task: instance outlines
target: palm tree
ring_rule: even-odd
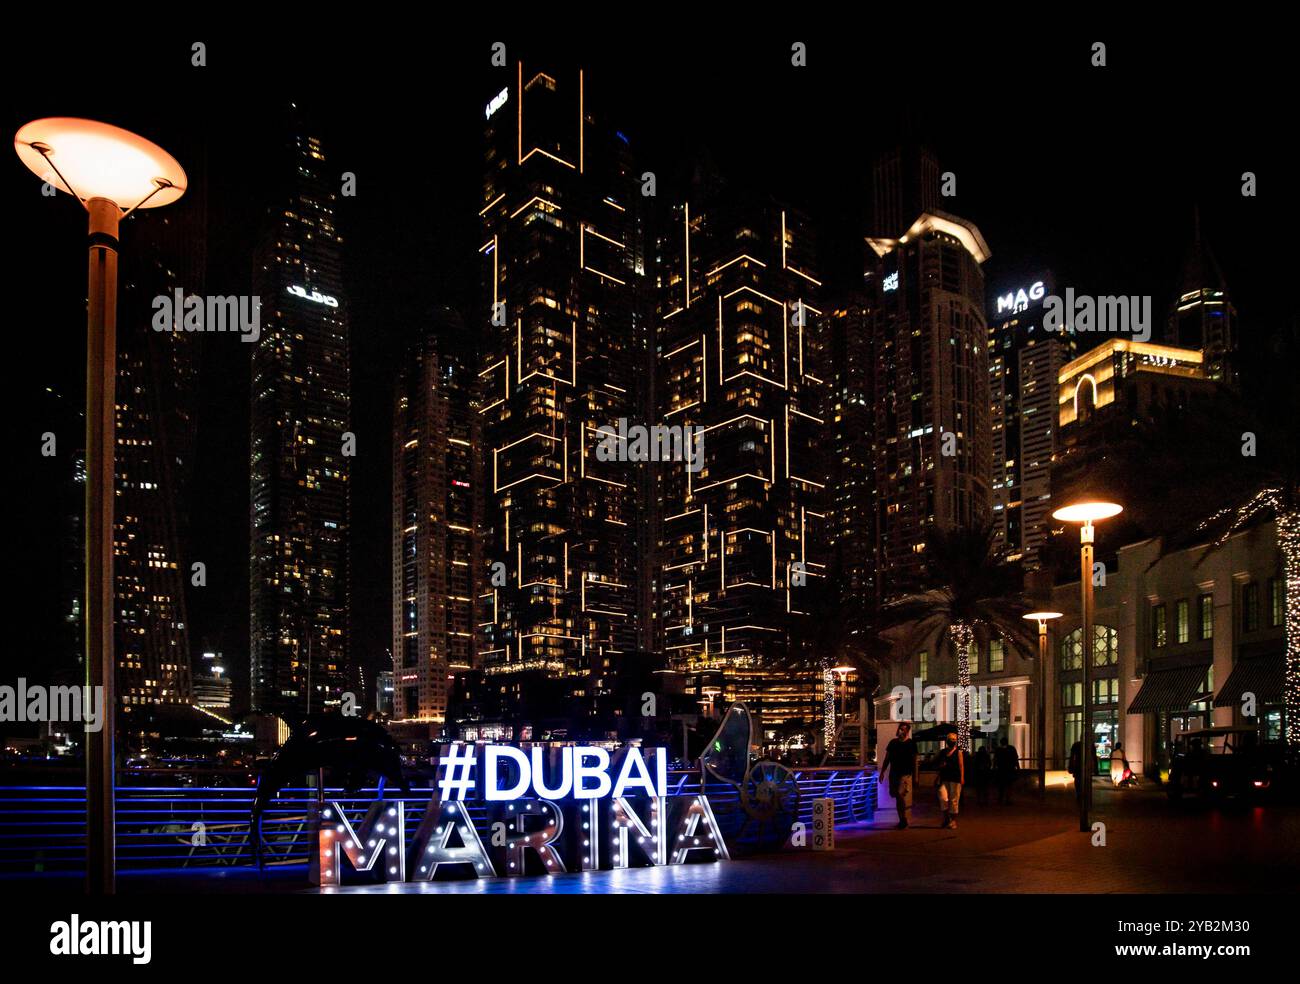
[[[882,612],[887,626],[899,630],[898,649],[907,656],[933,638],[937,655],[951,654],[956,657],[961,700],[958,718],[959,744],[964,748],[969,748],[970,722],[970,651],[972,643],[985,647],[991,638],[999,637],[1013,649],[1025,654],[1036,653],[1036,643],[1023,616],[1029,609],[1022,596],[1020,571],[996,559],[992,525],[975,528],[959,528],[934,534],[926,546],[924,571],[918,590],[886,603]]]
[[[832,675],[833,666],[853,665],[861,680],[878,680],[881,666],[891,654],[891,648],[882,642],[876,630],[879,623],[878,612],[870,601],[836,588],[845,583],[841,569],[835,565],[818,586],[808,588],[809,595],[803,603],[808,614],[792,623],[791,642],[792,659],[816,658],[824,686],[823,739],[828,749],[835,740],[834,723],[837,716],[836,690]]]

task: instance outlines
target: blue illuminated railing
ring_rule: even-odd
[[[255,791],[250,788],[156,787],[118,787],[116,805],[117,855],[119,869],[253,865],[254,849],[249,820]],[[0,872],[68,871],[83,868],[85,847],[85,790],[79,786],[0,787]],[[874,770],[853,767],[793,769],[799,792],[798,820],[811,826],[813,799],[827,797],[834,801],[837,825],[871,819],[875,812],[876,778]],[[308,819],[314,803],[315,791],[304,788],[284,789],[266,810],[261,828],[265,864],[302,864],[308,859],[312,830]],[[739,787],[710,779],[704,788],[727,843],[735,848],[780,846],[771,825],[752,820],[742,806]],[[389,788],[386,798],[405,801],[407,837],[413,837],[433,791],[413,788],[407,796]],[[326,797],[339,803],[354,822],[360,822],[378,792],[372,789],[350,796],[327,788]],[[668,788],[669,796],[688,796],[700,793],[699,772],[670,772]],[[476,822],[485,820],[483,805],[469,805]]]

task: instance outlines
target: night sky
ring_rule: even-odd
[[[259,148],[271,146],[276,105],[295,100],[317,116],[331,167],[357,173],[357,197],[339,200],[353,349],[353,411],[359,451],[353,467],[353,653],[375,665],[389,645],[391,383],[400,352],[438,303],[474,316],[482,107],[514,74],[489,64],[491,42],[554,74],[584,66],[592,109],[628,136],[641,168],[660,175],[660,195],[706,151],[721,169],[810,211],[820,230],[823,278],[832,292],[853,287],[860,275],[871,156],[906,135],[931,144],[958,184],[947,210],[975,221],[993,251],[985,270],[990,290],[1017,285],[1045,267],[1082,293],[1153,294],[1156,319],[1163,320],[1192,231],[1193,207],[1225,273],[1241,318],[1243,348],[1277,319],[1293,317],[1294,249],[1277,248],[1296,223],[1296,196],[1286,121],[1278,117],[1293,90],[1287,53],[1223,31],[1128,38],[1104,28],[1052,28],[1030,21],[894,24],[869,9],[853,27],[775,28],[760,40],[721,25],[685,34],[652,26],[610,41],[624,15],[610,19],[599,41],[561,44],[497,33],[352,39],[347,29],[322,37],[261,33],[279,42],[228,41],[210,33],[113,50],[111,64],[69,35],[53,50],[11,55],[10,134],[29,119],[58,115],[91,117],[139,131],[170,149],[195,176],[189,195],[206,194],[209,220],[207,294],[248,293],[265,192]],[[36,396],[47,385],[84,399],[84,215],[67,196],[44,200],[37,181],[11,154],[3,172],[9,206],[12,411],[18,549],[11,570],[29,571],[15,616],[18,668],[39,666],[59,559],[38,435],[50,428]],[[230,336],[204,335],[188,558],[207,562],[209,585],[189,597],[193,649],[207,640],[225,651],[240,685],[246,686],[248,640],[248,361],[251,349]],[[1241,173],[1258,174],[1259,198],[1241,197]],[[1107,68],[1089,66],[1094,40],[1107,41]],[[790,44],[808,44],[808,68],[790,66]],[[193,40],[207,40],[207,67],[190,66]],[[949,42],[926,37],[942,28]]]

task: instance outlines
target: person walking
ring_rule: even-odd
[[[1082,741],[1077,741],[1072,745],[1069,756],[1068,770],[1074,781],[1076,795],[1076,799],[1081,801],[1083,797],[1083,787],[1081,779],[1082,773]]]
[[[993,758],[986,744],[982,744],[974,756],[974,782],[977,793],[977,801],[979,805],[984,806],[988,805],[988,790],[993,770]]]
[[[919,766],[916,742],[911,737],[911,723],[904,721],[899,724],[895,738],[888,743],[880,769],[881,776],[888,770],[889,792],[896,802],[898,817],[897,829],[906,829],[909,825],[914,788],[918,779]]]
[[[995,754],[995,767],[1000,805],[1009,805],[1012,785],[1019,770],[1019,759],[1017,750],[1014,746],[1010,746],[1006,738],[1002,738],[1000,745]]]
[[[958,733],[954,730],[947,735],[945,745],[940,751],[937,758],[938,768],[938,776],[936,780],[939,801],[944,817],[942,827],[946,829],[955,829],[962,788],[965,777],[965,760],[964,751],[958,747]]]

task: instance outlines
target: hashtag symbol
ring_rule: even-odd
[[[474,785],[473,774],[476,763],[474,749],[463,743],[457,742],[449,745],[449,753],[441,758],[439,765],[443,775],[436,781],[442,800],[462,800]]]

